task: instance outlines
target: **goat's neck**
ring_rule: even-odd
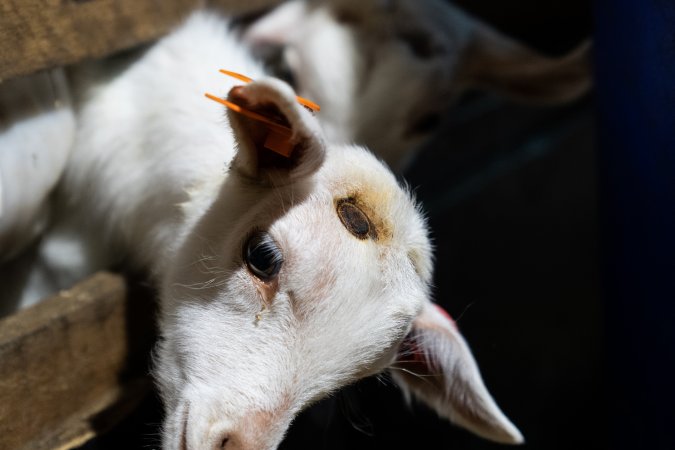
[[[223,96],[233,85],[233,81],[217,72],[222,66],[258,78],[263,72],[236,39],[227,30],[227,23],[200,12],[172,35],[162,40],[113,81],[94,89],[93,94],[81,110],[81,122],[70,175],[70,190],[86,197],[84,207],[96,214],[100,220],[91,221],[98,227],[103,226],[112,244],[121,247],[123,255],[140,267],[161,275],[186,233],[215,199],[227,173],[227,169],[234,152],[234,143],[222,107],[204,97],[205,92]]]

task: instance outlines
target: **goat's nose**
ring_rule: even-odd
[[[236,436],[229,432],[223,432],[216,440],[214,450],[240,450],[242,447],[239,441]]]
[[[258,441],[249,439],[246,434],[227,432],[229,433],[223,433],[216,441],[214,450],[261,450],[269,448],[266,444]]]

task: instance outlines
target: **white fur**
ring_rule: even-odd
[[[166,410],[162,439],[164,449],[276,449],[294,415],[311,402],[356,379],[382,371],[401,358],[400,342],[426,328],[432,261],[425,223],[409,194],[398,186],[394,176],[367,151],[357,146],[326,144],[316,118],[295,102],[293,90],[280,81],[266,78],[228,31],[226,21],[199,11],[174,33],[159,42],[115,78],[88,91],[79,110],[76,140],[60,191],[64,214],[45,247],[78,238],[86,257],[68,269],[74,274],[121,260],[148,271],[160,291],[160,337],[154,370]],[[469,366],[467,389],[439,388],[435,406],[439,413],[501,442],[520,442],[523,438],[494,404],[482,383],[468,352],[452,355],[422,340],[417,345],[426,353],[454,361],[453,373]],[[234,83],[216,71],[223,66],[259,79],[239,92],[253,105],[274,104],[290,123],[297,148],[290,166],[264,164],[256,139],[256,124],[205,99],[204,92],[226,95]],[[253,230],[267,230],[283,253],[283,267],[273,284],[262,283],[250,272],[242,258],[242,245]],[[336,200],[357,201],[377,231],[377,238],[360,239],[351,234],[336,213]],[[450,416],[441,406],[457,396],[472,401],[455,403]],[[474,421],[491,425],[471,427]]]
[[[62,71],[56,70],[27,77],[0,83],[0,108],[5,116],[0,121],[0,263],[6,262],[22,252],[46,228],[49,218],[48,197],[59,179],[67,161],[75,130],[75,121],[73,112],[69,105],[69,96]]]

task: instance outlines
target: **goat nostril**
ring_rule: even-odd
[[[221,442],[220,449],[226,449],[227,444],[229,440],[229,439],[227,436],[223,438]]]

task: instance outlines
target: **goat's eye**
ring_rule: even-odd
[[[244,259],[249,270],[257,277],[264,281],[269,281],[277,276],[283,263],[283,256],[276,243],[267,232],[257,231],[249,237],[244,246],[243,253]]]
[[[436,45],[432,37],[423,31],[407,30],[399,33],[399,37],[410,49],[415,56],[421,59],[429,59],[442,53],[442,48]]]
[[[442,118],[441,114],[437,113],[430,113],[423,116],[412,124],[412,125],[407,131],[407,136],[417,136],[431,133],[441,124]]]
[[[342,223],[351,234],[360,239],[366,239],[368,238],[377,239],[377,233],[375,229],[372,225],[367,215],[357,206],[353,203],[353,199],[349,198],[342,199],[337,202],[337,213]]]

